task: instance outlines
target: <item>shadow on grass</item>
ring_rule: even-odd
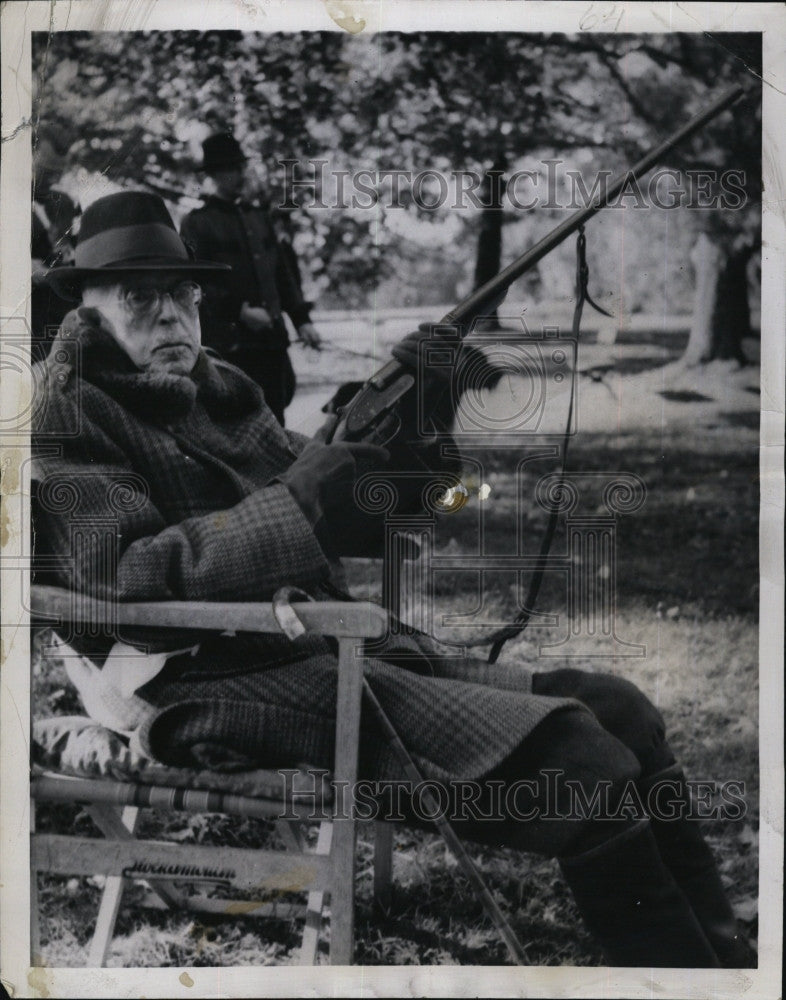
[[[695,402],[711,402],[713,398],[697,392],[689,390],[659,390],[657,394],[669,401],[674,402],[688,403]]]
[[[758,412],[722,412],[718,415],[723,418],[727,423],[733,427],[743,427],[758,431],[760,424],[760,416]]]

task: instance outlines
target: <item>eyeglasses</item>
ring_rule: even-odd
[[[132,314],[137,317],[144,317],[158,313],[162,306],[165,296],[169,295],[176,306],[185,311],[193,311],[198,307],[202,299],[202,289],[198,284],[192,281],[187,280],[178,283],[169,289],[160,289],[152,287],[130,287],[121,289],[120,294],[121,299]]]

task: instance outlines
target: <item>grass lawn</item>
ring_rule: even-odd
[[[660,395],[652,371],[627,380],[624,393],[640,419],[626,421],[603,385],[583,401],[589,428],[571,444],[571,470],[636,472],[647,484],[646,501],[638,512],[617,518],[617,635],[647,648],[645,657],[556,659],[540,656],[541,648],[560,636],[565,626],[565,587],[555,575],[548,575],[538,606],[561,616],[550,628],[531,628],[504,648],[503,659],[538,670],[569,666],[616,672],[634,681],[657,703],[667,720],[671,740],[690,778],[745,782],[746,815],[740,820],[709,823],[705,828],[735,909],[754,941],[757,935],[758,727],[758,421],[757,370],[750,368],[739,373],[719,372],[703,385],[700,402],[685,401],[676,382],[675,399]],[[507,954],[440,838],[400,828],[395,843],[393,906],[386,916],[372,912],[371,830],[360,830],[356,961],[362,964],[502,964]],[[295,921],[216,920],[138,907],[142,889],[132,889],[121,912],[109,964],[115,966],[269,965],[295,961],[300,928]],[[491,890],[524,943],[531,965],[601,965],[601,954],[585,932],[556,865],[552,860],[468,845]],[[83,964],[100,894],[100,879],[40,877],[43,961],[52,967]],[[145,822],[161,837],[249,846],[262,844],[273,835],[264,823],[209,816],[162,816],[152,813]],[[508,451],[484,455],[490,490],[485,551],[506,552],[516,509],[515,460]],[[33,666],[34,717],[81,711],[58,662],[41,656],[40,645]],[[476,498],[464,510],[440,519],[435,551],[468,552],[476,545]],[[77,807],[40,807],[39,827],[98,835],[89,818]],[[464,612],[472,602],[474,581],[459,574],[443,581],[436,592],[439,613]],[[357,562],[350,567],[353,589],[358,596],[380,596],[373,565]],[[486,596],[502,619],[515,612],[516,590],[501,577]],[[529,508],[523,512],[536,551],[545,515]],[[617,418],[604,425],[596,410],[603,404]],[[565,530],[561,527],[551,551],[562,552]],[[638,400],[634,378],[641,378]]]

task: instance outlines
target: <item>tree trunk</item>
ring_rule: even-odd
[[[481,192],[482,203],[481,218],[474,278],[474,288],[476,289],[495,276],[501,269],[502,250],[503,198],[505,187],[503,176],[506,167],[504,157],[499,156],[490,170],[486,172]],[[492,310],[482,321],[478,322],[477,327],[484,330],[496,330],[500,328],[496,310]]]
[[[752,244],[726,254],[706,233],[701,233],[691,253],[696,279],[692,324],[688,343],[683,359],[684,364],[691,366],[719,359],[733,359],[744,365],[747,360],[741,348],[742,339],[751,333],[747,278],[747,266],[753,251]]]
[[[734,359],[742,365],[748,363],[742,348],[742,340],[752,334],[748,290],[747,267],[754,248],[748,245],[729,254],[721,271],[718,283],[713,321],[713,334],[710,359]]]

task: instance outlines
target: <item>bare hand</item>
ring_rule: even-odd
[[[319,334],[312,323],[305,323],[298,328],[298,338],[304,345],[317,351],[321,350],[322,340]]]

